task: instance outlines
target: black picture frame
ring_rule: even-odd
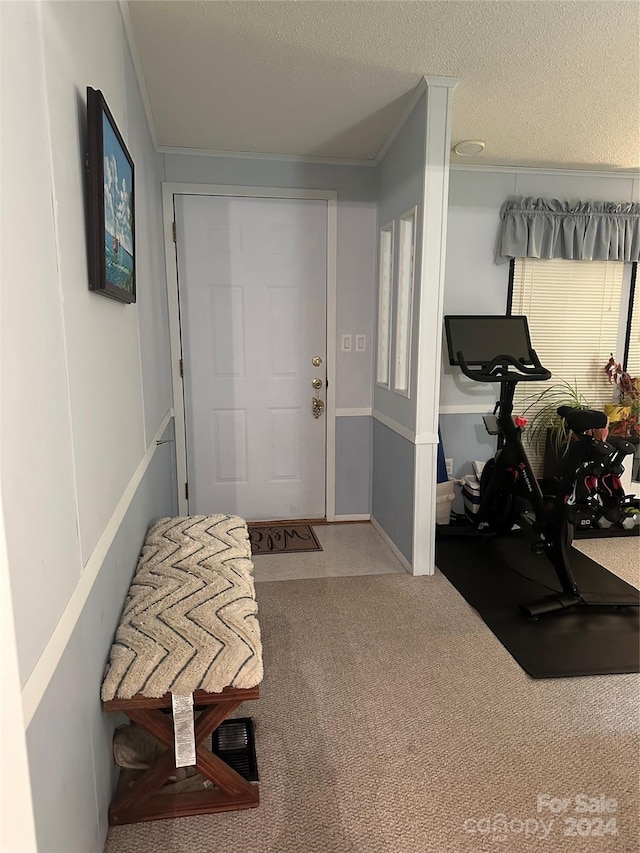
[[[134,303],[136,299],[134,164],[101,91],[87,86],[87,147],[86,170],[87,200],[87,238],[89,289],[122,303]]]

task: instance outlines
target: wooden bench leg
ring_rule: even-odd
[[[240,705],[242,701],[228,701],[209,705],[199,716],[195,723],[196,770],[217,787],[190,793],[167,794],[157,793],[171,775],[176,772],[175,761],[173,723],[171,717],[156,709],[131,708],[125,712],[133,721],[167,747],[167,751],[139,778],[131,788],[117,792],[109,813],[111,825],[116,825],[141,821],[255,807],[259,804],[259,791],[257,785],[250,783],[206,747],[203,741]]]

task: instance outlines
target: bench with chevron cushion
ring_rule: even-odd
[[[237,516],[219,515],[160,519],[150,526],[116,632],[102,688],[103,709],[124,713],[168,748],[132,785],[121,782],[110,808],[110,823],[119,824],[258,806],[259,788],[246,780],[203,745],[212,732],[246,699],[257,699],[263,674],[261,643],[252,573],[251,549],[245,521]],[[193,694],[195,706],[202,710],[195,723],[196,770],[215,787],[189,793],[169,794],[158,791],[176,771],[172,717],[163,710],[172,708],[172,696]]]

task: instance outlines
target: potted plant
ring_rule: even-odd
[[[578,391],[577,384],[563,379],[545,386],[542,391],[527,396],[521,402],[527,404],[521,413],[525,416],[533,409],[525,434],[529,446],[540,456],[544,456],[544,479],[550,479],[555,475],[559,460],[567,452],[571,439],[571,433],[564,420],[556,413],[559,407],[565,405],[577,408],[589,408],[589,404],[585,397]]]
[[[612,353],[604,369],[610,383],[615,386],[614,393],[614,402],[605,404],[604,408],[609,420],[609,434],[623,438],[637,444],[640,437],[639,415],[640,395],[640,380],[629,375],[615,359]]]

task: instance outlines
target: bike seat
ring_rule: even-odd
[[[566,421],[570,429],[575,433],[582,433],[590,429],[601,429],[607,426],[608,420],[607,416],[602,412],[596,410],[575,408],[568,406],[562,406],[557,409],[557,413]]]

